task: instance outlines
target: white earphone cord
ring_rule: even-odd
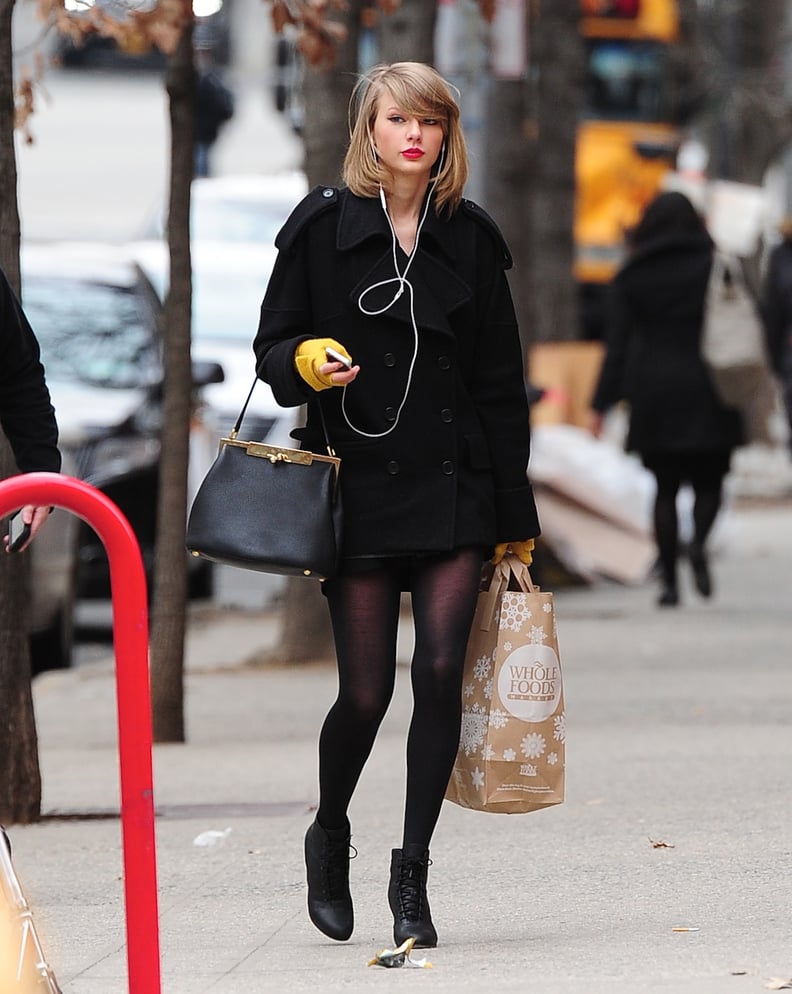
[[[427,196],[425,206],[417,228],[414,244],[403,273],[399,271],[397,252],[397,235],[388,211],[384,191],[380,185],[380,199],[392,236],[392,256],[396,276],[376,283],[362,291],[358,300],[358,306],[361,312],[367,316],[378,316],[388,311],[402,295],[406,287],[409,292],[410,301],[409,306],[414,342],[413,353],[408,372],[404,395],[397,409],[393,424],[383,432],[371,433],[360,429],[351,422],[346,409],[346,385],[343,389],[341,408],[344,419],[350,429],[363,437],[372,438],[381,438],[391,433],[397,426],[408,397],[418,353],[419,339],[414,309],[414,288],[406,277],[417,252],[420,234],[428,212],[431,197]],[[364,297],[373,290],[392,283],[398,283],[398,288],[394,296],[384,307],[374,310],[367,310],[364,305]]]

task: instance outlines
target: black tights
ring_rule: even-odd
[[[680,486],[688,478],[694,490],[693,523],[694,529],[693,545],[699,550],[703,550],[708,536],[714,523],[721,505],[722,497],[723,474],[718,471],[714,472],[690,470],[684,473],[681,468],[669,464],[662,467],[655,465],[651,467],[657,481],[657,492],[654,511],[654,527],[663,580],[667,584],[675,587],[677,580],[678,538],[677,496]]]
[[[407,779],[403,845],[418,844],[427,849],[437,821],[459,741],[463,663],[478,590],[482,559],[479,549],[465,548],[448,555],[412,559],[409,569],[416,645],[411,665],[413,711],[407,741]],[[396,670],[396,641],[404,566],[402,561],[383,568],[339,577],[325,583],[337,652],[339,693],[323,724],[319,742],[319,775],[320,797],[317,819],[327,829],[344,826],[347,809],[393,694]]]

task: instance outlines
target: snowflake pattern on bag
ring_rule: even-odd
[[[545,751],[546,743],[544,736],[538,733],[530,733],[523,738],[521,745],[521,752],[526,758],[537,759],[541,757]]]
[[[465,710],[462,716],[461,737],[460,745],[468,757],[481,746],[485,738],[489,718],[486,709],[475,702],[472,707]]]
[[[492,656],[484,656],[476,661],[474,668],[474,678],[480,682],[486,679],[490,674],[492,662]]]
[[[560,742],[564,743],[566,738],[566,729],[565,725],[566,719],[565,712],[559,715],[554,717],[554,739]]]
[[[546,640],[548,636],[543,627],[536,625],[531,625],[527,633],[527,637],[530,644],[543,644]]]
[[[502,609],[503,627],[515,632],[521,631],[523,624],[532,618],[532,612],[526,606],[521,596],[506,592],[503,596]]]
[[[500,709],[495,708],[490,711],[489,718],[489,723],[491,727],[498,729],[505,728],[511,718],[508,713]]]

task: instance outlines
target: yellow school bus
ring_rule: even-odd
[[[677,0],[581,0],[581,31],[586,49],[586,103],[578,131],[576,155],[575,274],[581,288],[583,338],[601,338],[601,300],[603,287],[610,281],[624,257],[625,233],[636,223],[647,203],[657,194],[664,174],[673,167],[678,143],[670,52],[679,35]]]

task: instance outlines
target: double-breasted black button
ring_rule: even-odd
[[[386,466],[386,470],[389,475],[397,475],[400,469],[399,464],[396,460],[390,460]]]
[[[383,360],[385,367],[394,367],[396,364],[396,356],[392,353],[389,352],[384,355]]]
[[[444,423],[448,424],[454,421],[454,417],[453,412],[449,409],[443,409],[440,413],[441,419]]]
[[[396,410],[392,407],[385,407],[384,416],[386,421],[391,422],[395,421],[396,415]]]
[[[450,460],[445,460],[441,465],[441,467],[443,474],[449,476],[454,474],[454,463]]]
[[[446,371],[451,368],[451,359],[447,356],[443,355],[438,358],[437,362],[440,369]]]

